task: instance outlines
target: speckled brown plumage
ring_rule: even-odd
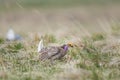
[[[51,60],[60,59],[66,55],[68,48],[68,46],[66,45],[62,45],[64,46],[59,46],[57,47],[51,46],[43,48],[39,53],[40,53],[39,57],[41,61],[47,60],[50,59]]]

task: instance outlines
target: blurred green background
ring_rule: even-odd
[[[66,7],[70,7],[77,6],[86,5],[84,6],[91,5],[98,5],[102,6],[105,5],[103,6],[110,5],[114,5],[118,4],[119,6],[120,0],[0,0],[0,9],[3,10],[17,8],[21,7],[19,6],[26,8],[34,8],[32,7],[37,8],[51,8]]]

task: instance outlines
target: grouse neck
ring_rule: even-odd
[[[68,50],[68,46],[66,44],[64,47],[65,52],[66,51]]]

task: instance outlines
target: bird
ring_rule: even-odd
[[[38,47],[39,59],[42,61],[49,60],[53,61],[54,60],[60,59],[65,56],[67,52],[69,47],[73,47],[73,44],[72,43],[64,44],[61,46],[50,46],[44,47],[42,38],[38,45]]]
[[[18,34],[16,34],[12,28],[9,28],[9,29],[6,35],[6,40],[9,41],[21,40],[23,38]]]

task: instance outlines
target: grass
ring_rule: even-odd
[[[106,37],[107,36],[103,33],[93,33],[92,35],[92,39],[93,41],[104,40]]]
[[[4,43],[4,39],[2,38],[0,38],[0,44]]]
[[[120,34],[120,25],[119,24],[116,24],[112,25],[112,34],[115,36],[119,36]]]
[[[39,39],[35,37],[35,39],[31,40],[27,39],[23,41],[7,42],[2,39],[1,37],[0,59],[0,80],[17,80],[15,79],[22,80],[49,80],[47,79],[54,80],[89,80],[119,80],[120,76],[120,58],[120,52],[119,47],[120,49],[119,41],[113,42],[111,43],[110,39],[108,39],[107,35],[102,33],[94,33],[91,37],[87,37],[82,40],[82,44],[84,44],[85,45],[81,47],[83,48],[78,47],[70,48],[70,49],[67,55],[61,60],[57,60],[53,63],[55,64],[50,64],[49,61],[43,62],[39,61],[38,54],[36,51],[37,47],[36,45],[39,41]],[[54,43],[54,42],[58,43],[59,40],[55,38],[55,36],[46,34],[48,35],[46,35],[41,36],[45,39],[47,43],[46,45],[50,43]],[[76,44],[79,45],[81,44]]]

